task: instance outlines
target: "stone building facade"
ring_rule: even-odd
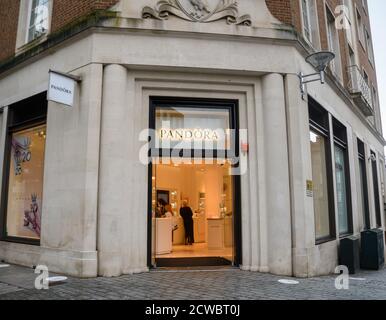
[[[359,235],[364,229],[385,229],[384,200],[384,150],[376,76],[368,12],[366,1],[310,0],[196,0],[112,0],[108,1],[94,0],[0,0],[0,129],[1,223],[0,260],[29,266],[45,264],[53,271],[81,277],[108,276],[144,272],[155,266],[153,253],[152,166],[141,163],[140,155],[147,138],[142,135],[143,130],[157,126],[157,114],[165,105],[175,110],[189,106],[192,112],[208,112],[218,108],[229,113],[231,121],[225,128],[248,133],[237,137],[236,155],[247,164],[247,170],[232,180],[233,264],[243,269],[289,276],[308,277],[332,273],[339,263],[338,251],[341,238]],[[82,78],[76,86],[74,106],[69,108],[46,99],[50,69]],[[322,50],[333,51],[337,58],[328,66],[325,84],[308,84],[304,96],[300,92],[299,72],[308,74],[316,71],[304,61],[307,55]]]

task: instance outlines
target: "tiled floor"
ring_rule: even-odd
[[[220,249],[208,249],[207,243],[196,243],[191,246],[179,245],[174,245],[172,253],[157,256],[157,258],[186,258],[207,257],[222,257],[232,261],[232,249],[231,247]]]

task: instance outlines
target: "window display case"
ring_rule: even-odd
[[[206,204],[206,194],[202,192],[199,193],[198,208],[198,212],[201,213],[205,214]]]

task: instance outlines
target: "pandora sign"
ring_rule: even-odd
[[[74,94],[76,82],[80,80],[73,76],[50,70],[49,77],[49,84],[47,96],[47,100],[55,102],[72,107],[74,104]]]

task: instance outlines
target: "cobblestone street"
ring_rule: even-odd
[[[309,279],[297,279],[300,284],[294,285],[282,284],[277,281],[284,278],[282,277],[250,272],[244,272],[237,269],[174,271],[155,271],[148,273],[136,275],[129,275],[116,278],[79,279],[71,278],[64,284],[51,287],[49,290],[34,290],[34,282],[37,275],[31,269],[14,266],[0,268],[0,300],[54,300],[85,299],[90,300],[133,299],[148,300],[146,299],[168,300],[271,300],[303,299],[320,300],[352,300],[386,300],[386,268],[378,272],[363,271],[350,279],[350,290],[335,290],[335,277],[331,276]]]

